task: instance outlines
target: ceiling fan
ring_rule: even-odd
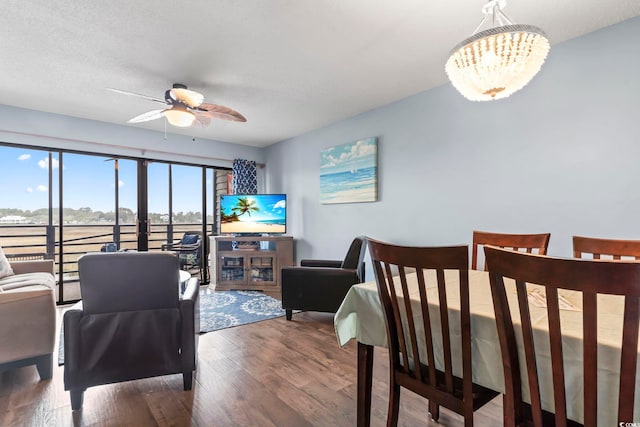
[[[167,108],[149,111],[133,118],[128,121],[130,123],[139,123],[154,120],[165,117],[170,124],[180,127],[188,127],[194,125],[205,127],[209,125],[212,118],[242,122],[246,122],[246,118],[238,112],[230,108],[223,106],[214,104],[204,103],[204,96],[200,93],[187,89],[186,85],[175,83],[172,88],[166,91],[163,99],[113,88],[106,88],[106,90],[126,95],[139,97],[148,100],[165,104]]]

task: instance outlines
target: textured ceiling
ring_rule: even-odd
[[[152,0],[119,1],[36,0],[32,1],[2,0],[0,18],[0,104],[122,124],[132,117],[163,106],[150,101],[106,91],[106,86],[162,98],[175,81],[204,94],[206,102],[224,105],[242,113],[249,121],[240,123],[216,120],[206,129],[171,127],[168,131],[197,137],[263,147],[448,82],[443,68],[450,48],[468,36],[480,22],[482,1],[388,0],[197,0],[180,1]],[[640,15],[640,0],[510,0],[504,11],[515,23],[533,24],[545,30],[552,45]],[[130,126],[165,131],[164,119]]]

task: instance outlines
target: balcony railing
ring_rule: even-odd
[[[57,284],[68,285],[78,282],[78,259],[81,255],[91,252],[100,252],[106,243],[116,243],[118,250],[135,250],[137,246],[137,239],[136,228],[134,224],[118,225],[87,224],[83,225],[75,224],[64,224],[62,246],[58,238],[59,234],[59,225],[3,224],[0,227],[0,245],[9,259],[54,259]],[[179,240],[186,231],[198,231],[202,230],[202,224],[152,224],[148,238],[148,246],[150,251],[160,251],[163,244]],[[62,248],[62,262],[60,256],[60,248]]]

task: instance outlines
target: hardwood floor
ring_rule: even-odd
[[[0,426],[257,426],[261,427],[356,426],[356,344],[351,341],[344,349],[338,346],[334,331],[332,314],[307,312],[294,314],[293,321],[286,321],[284,317],[208,333],[200,336],[198,365],[193,390],[183,392],[181,374],[93,387],[86,390],[83,410],[72,412],[68,392],[63,391],[63,366],[54,366],[53,380],[40,381],[35,366],[0,372]],[[429,420],[426,401],[410,392],[402,390],[399,426],[463,426],[462,417],[442,409],[439,424]],[[371,426],[386,425],[388,382],[388,359],[384,349],[376,349],[374,360],[374,378]],[[481,427],[502,425],[502,403],[499,397],[476,413],[475,425]],[[58,308],[58,326],[64,309]]]

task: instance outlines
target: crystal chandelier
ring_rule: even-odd
[[[473,101],[490,100],[504,98],[521,89],[535,76],[542,66],[550,48],[549,42],[545,34],[540,28],[530,25],[515,24],[501,11],[506,5],[506,0],[490,0],[481,8],[485,16],[472,35],[453,48],[445,67],[446,72],[454,87],[466,98]],[[490,17],[492,21],[492,28],[478,32]]]

